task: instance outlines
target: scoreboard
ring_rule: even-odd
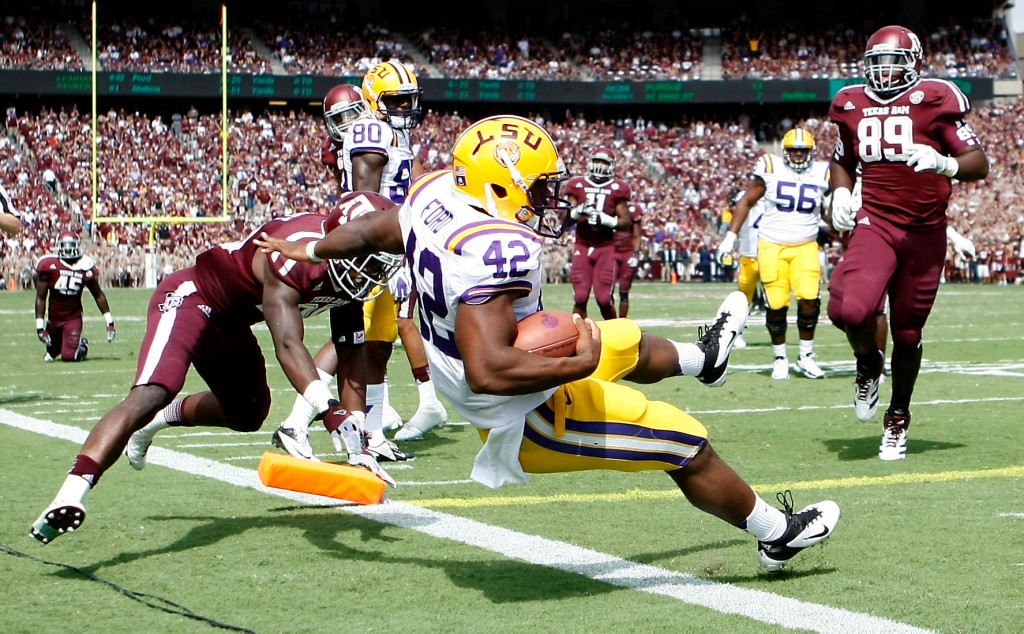
[[[425,100],[430,103],[482,102],[557,104],[677,104],[700,103],[828,103],[839,88],[851,83],[860,83],[860,79],[691,81],[606,82],[454,79],[420,78]],[[176,73],[98,72],[97,91],[99,96],[154,96],[196,98],[218,98],[222,95],[220,74]],[[228,97],[252,99],[319,101],[331,88],[340,83],[358,84],[362,78],[300,75],[275,75],[229,74],[227,84]],[[80,72],[0,70],[0,94],[41,96],[91,93],[92,73]],[[994,88],[992,79],[967,78],[952,80],[973,100],[991,100]]]

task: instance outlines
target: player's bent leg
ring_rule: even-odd
[[[802,550],[828,539],[833,533],[839,520],[839,506],[828,500],[810,505],[798,513],[793,513],[791,496],[783,496],[784,509],[780,511],[764,503],[736,473],[718,457],[708,442],[706,428],[697,420],[670,404],[658,401],[647,401],[643,393],[628,387],[595,379],[584,379],[563,386],[544,404],[527,415],[519,456],[521,466],[526,473],[548,473],[602,469],[632,472],[647,470],[662,470],[669,473],[691,504],[748,532],[758,539],[758,557],[761,565],[770,570],[778,570]]]
[[[735,290],[721,304],[712,323],[701,329],[699,340],[691,343],[681,343],[660,337],[641,333],[635,323],[629,320],[612,320],[598,323],[602,333],[602,354],[598,370],[593,376],[615,381],[621,378],[638,383],[653,383],[672,376],[694,376],[701,382],[713,387],[724,385],[729,356],[736,340],[745,327],[748,310],[745,295]],[[637,358],[629,364],[624,361],[632,354]]]
[[[643,393],[631,387],[598,379],[587,378],[564,385],[546,402],[528,414],[519,454],[521,466],[528,473],[547,473],[592,470],[610,470],[633,472],[649,470],[667,471],[685,467],[707,441],[707,430],[700,422],[670,404],[658,401],[648,401]]]

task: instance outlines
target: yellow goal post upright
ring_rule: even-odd
[[[201,217],[164,216],[138,216],[126,217],[100,216],[98,203],[99,189],[97,79],[98,57],[97,2],[93,0],[91,9],[92,43],[91,99],[92,207],[92,224],[140,224],[149,225],[149,233],[144,265],[144,280],[146,288],[155,288],[159,273],[156,254],[156,230],[159,225],[224,223],[231,222],[229,211],[229,124],[227,98],[229,48],[228,41],[227,6],[222,4],[220,17],[222,41],[221,50],[221,166],[222,206],[220,215]]]

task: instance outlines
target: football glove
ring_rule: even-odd
[[[913,168],[915,172],[930,171],[938,173],[951,178],[957,174],[959,165],[955,158],[942,155],[936,150],[930,146],[926,145],[915,145],[910,148],[912,152],[906,163]]]
[[[638,267],[639,263],[638,259],[635,255],[627,260],[627,266],[634,269]]]
[[[43,318],[36,318],[36,330],[38,339],[48,348],[51,346],[52,342],[51,338],[46,328],[46,324]]]
[[[852,200],[852,195],[849,189],[843,187],[833,190],[831,203],[832,225],[838,231],[848,231],[854,228],[856,220],[857,209],[853,207]]]
[[[322,415],[323,423],[329,432],[336,451],[349,455],[362,453],[367,448],[368,436],[364,426],[365,414],[361,412],[351,412],[343,407],[338,401],[333,399],[328,402],[328,408]]]
[[[955,253],[963,260],[976,258],[975,246],[972,240],[961,235],[951,226],[947,226],[947,237],[953,248]]]
[[[349,465],[365,467],[387,484],[393,486],[397,486],[397,482],[380,466],[376,459],[368,450],[369,435],[364,426],[365,416],[364,412],[356,411],[349,411],[342,407],[338,401],[330,400],[328,409],[323,415],[323,420],[325,425],[331,433],[331,438],[336,450],[340,453],[344,451],[347,455]]]
[[[115,327],[113,323],[107,325],[107,335],[106,333],[107,342],[110,343],[114,341],[116,336],[116,331]]]
[[[599,211],[591,215],[590,220],[590,224],[599,224],[613,229],[617,227],[618,223],[618,217],[614,215],[610,215]]]
[[[734,249],[737,238],[737,234],[732,231],[727,231],[727,234],[718,247],[716,256],[719,263],[722,263],[726,255],[731,255]]]
[[[591,214],[597,212],[591,203],[584,202],[577,205],[570,210],[570,216],[572,220],[576,221],[580,219],[580,217],[585,215],[589,217]]]

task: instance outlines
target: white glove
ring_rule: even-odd
[[[393,298],[396,303],[403,303],[408,300],[410,295],[412,284],[408,263],[404,262],[392,276],[388,279],[388,286]]]
[[[627,262],[627,266],[634,269],[638,267],[639,263],[638,258],[634,256],[634,257],[629,258]]]
[[[584,202],[577,205],[570,210],[570,216],[572,220],[577,221],[581,216],[585,215],[589,216],[597,210],[588,202]]]
[[[732,231],[727,231],[727,234],[718,247],[716,256],[719,263],[722,263],[725,256],[733,252],[737,238],[737,234]]]
[[[354,466],[361,466],[368,469],[372,472],[387,484],[393,487],[397,487],[397,482],[382,468],[374,457],[369,453],[362,453],[360,454],[350,454],[348,460],[348,464]]]
[[[961,235],[951,226],[947,226],[946,234],[948,239],[957,255],[962,259],[973,259],[976,257],[975,246],[972,240]]]
[[[833,190],[831,205],[832,225],[838,231],[848,231],[853,229],[855,225],[857,211],[852,204],[852,195],[849,189],[843,187]]]
[[[349,455],[363,453],[367,447],[368,437],[364,424],[365,414],[359,411],[348,411],[337,402],[332,400],[327,410],[322,417],[325,425],[328,429],[333,443],[337,452]]]
[[[611,228],[617,227],[618,223],[618,217],[616,216],[607,214],[603,212],[598,212],[591,216],[591,224],[599,224]]]
[[[930,146],[926,145],[914,145],[909,148],[912,152],[907,161],[908,166],[912,166],[915,172],[932,171],[951,178],[957,174],[959,165],[955,158],[942,155],[936,150]]]
[[[359,411],[347,411],[336,401],[332,401],[330,406],[323,416],[324,422],[329,428],[334,427],[330,434],[333,443],[337,452],[347,454],[349,465],[360,466],[368,469],[388,484],[392,486],[397,486],[396,482],[378,463],[372,454],[368,450],[368,439],[369,435],[364,426],[365,414]]]

